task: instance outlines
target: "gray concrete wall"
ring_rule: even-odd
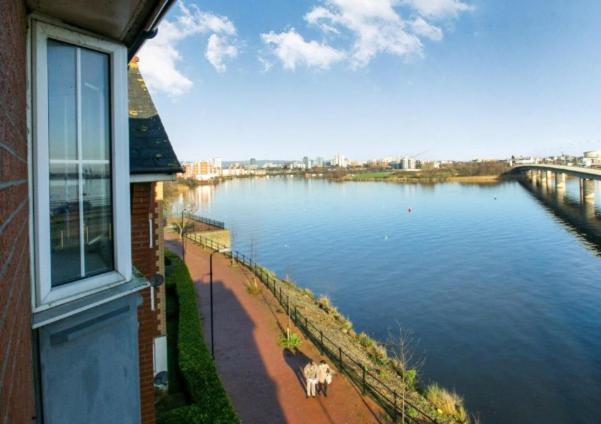
[[[39,332],[41,391],[42,389],[44,424],[82,423],[91,424],[98,423],[111,423],[136,424],[140,422],[140,405],[139,384],[137,307],[140,302],[140,296],[135,293],[41,328]]]

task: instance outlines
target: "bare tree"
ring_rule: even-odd
[[[402,377],[404,382],[409,386],[415,386],[417,375],[425,363],[425,356],[417,352],[417,346],[419,341],[412,332],[403,329],[398,322],[396,331],[389,330],[389,333],[386,345],[392,365],[397,373]]]

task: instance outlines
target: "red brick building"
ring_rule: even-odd
[[[138,59],[134,58],[129,65],[128,80],[130,151],[131,193],[132,252],[134,266],[147,278],[164,274],[162,181],[174,180],[176,174],[182,170],[137,65]],[[158,372],[167,371],[166,323],[165,308],[165,287],[162,285],[157,288],[148,288],[141,292],[145,304],[151,307],[138,309],[138,319],[140,323],[139,344],[142,417],[144,423],[154,423],[154,394],[153,381]]]
[[[156,33],[156,26],[173,0],[0,0],[0,341],[0,423],[131,422],[154,422],[153,380],[156,370],[157,342],[164,334],[162,287],[150,286],[162,274],[160,180],[170,179],[180,169],[156,112],[140,124],[128,99],[128,63],[145,39]]]

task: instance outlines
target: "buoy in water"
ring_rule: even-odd
[[[412,211],[412,209],[410,208],[408,208],[408,213],[411,213]]]

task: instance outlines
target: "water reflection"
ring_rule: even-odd
[[[578,205],[578,181],[567,180],[565,196],[558,197],[551,191],[533,190],[515,181],[491,185],[346,183],[290,178],[232,180],[211,189],[200,188],[188,199],[199,202],[198,213],[228,223],[236,249],[255,257],[257,261],[319,294],[328,294],[343,314],[350,317],[357,329],[385,341],[392,326],[400,324],[420,340],[419,349],[427,358],[421,374],[423,384],[434,380],[464,395],[470,411],[479,414],[483,423],[594,423],[601,415],[601,284],[601,264],[597,251],[574,235],[600,232],[599,224]]]
[[[566,188],[543,184],[534,184],[524,179],[520,180],[520,184],[529,192],[548,210],[553,213],[556,218],[560,219],[562,223],[567,224],[569,229],[574,231],[580,236],[592,243],[599,255],[601,255],[601,220],[599,220],[600,212],[596,202],[583,202],[580,197],[579,189],[580,190],[578,178],[572,178],[567,181]],[[597,183],[595,192],[599,192],[599,186]]]

